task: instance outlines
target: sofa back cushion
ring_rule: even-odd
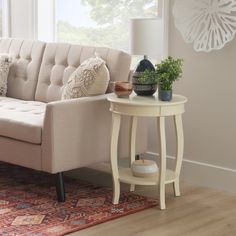
[[[39,74],[39,78],[36,91],[35,100],[45,102],[49,102],[59,100],[61,99],[62,91],[70,76],[77,68],[82,62],[91,57],[96,53],[105,61],[107,66],[110,73],[110,77],[111,81],[124,80],[128,80],[130,68],[131,56],[121,51],[116,50],[107,48],[97,47],[90,47],[77,45],[73,45],[64,43],[48,43],[45,50]]]
[[[13,62],[10,68],[8,79],[7,96],[9,97],[27,100],[34,100],[39,71],[40,67],[45,46],[45,43],[37,41],[18,39],[0,39],[0,53],[7,53],[13,56]]]

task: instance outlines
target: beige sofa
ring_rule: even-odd
[[[9,72],[7,97],[0,97],[0,161],[6,162],[34,169],[48,172],[57,175],[56,182],[58,201],[65,201],[65,196],[62,172],[73,169],[109,160],[109,154],[111,119],[111,115],[109,111],[109,104],[106,99],[106,94],[104,95],[67,100],[60,100],[63,89],[69,77],[84,60],[92,56],[97,52],[106,62],[110,73],[111,81],[128,80],[130,69],[130,56],[123,52],[106,48],[89,47],[58,43],[48,43],[18,39],[0,39],[0,53],[8,53],[14,56],[14,61]],[[127,157],[129,150],[128,136],[129,132],[129,118],[123,121],[120,137],[119,152],[119,157]],[[138,135],[137,154],[146,151],[145,130],[141,130],[142,135]]]

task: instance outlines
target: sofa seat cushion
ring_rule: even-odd
[[[42,130],[45,111],[46,107],[45,103],[34,101],[27,101],[15,99],[7,97],[0,97],[0,136],[2,136],[19,140],[24,141],[35,144],[41,144],[42,136]]]

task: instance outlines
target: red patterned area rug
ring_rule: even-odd
[[[6,164],[0,163],[0,236],[55,236],[64,235],[120,217],[130,214],[158,205],[158,201],[128,192],[122,192],[119,205],[114,205],[111,203],[112,197],[112,189],[107,187],[97,186],[78,180],[66,178],[66,189],[67,199],[65,203],[58,203],[56,200],[54,182],[52,175]]]

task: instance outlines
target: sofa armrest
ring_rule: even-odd
[[[109,152],[111,132],[111,114],[109,110],[109,103],[107,100],[107,94],[97,96],[52,102],[47,104],[43,129],[42,134],[42,170],[52,173],[55,173],[90,165],[98,162],[109,161]],[[120,147],[122,155],[128,155],[128,139],[127,128],[129,125],[129,121],[124,121],[121,128],[120,139]],[[144,144],[143,147],[138,147],[144,150]]]

